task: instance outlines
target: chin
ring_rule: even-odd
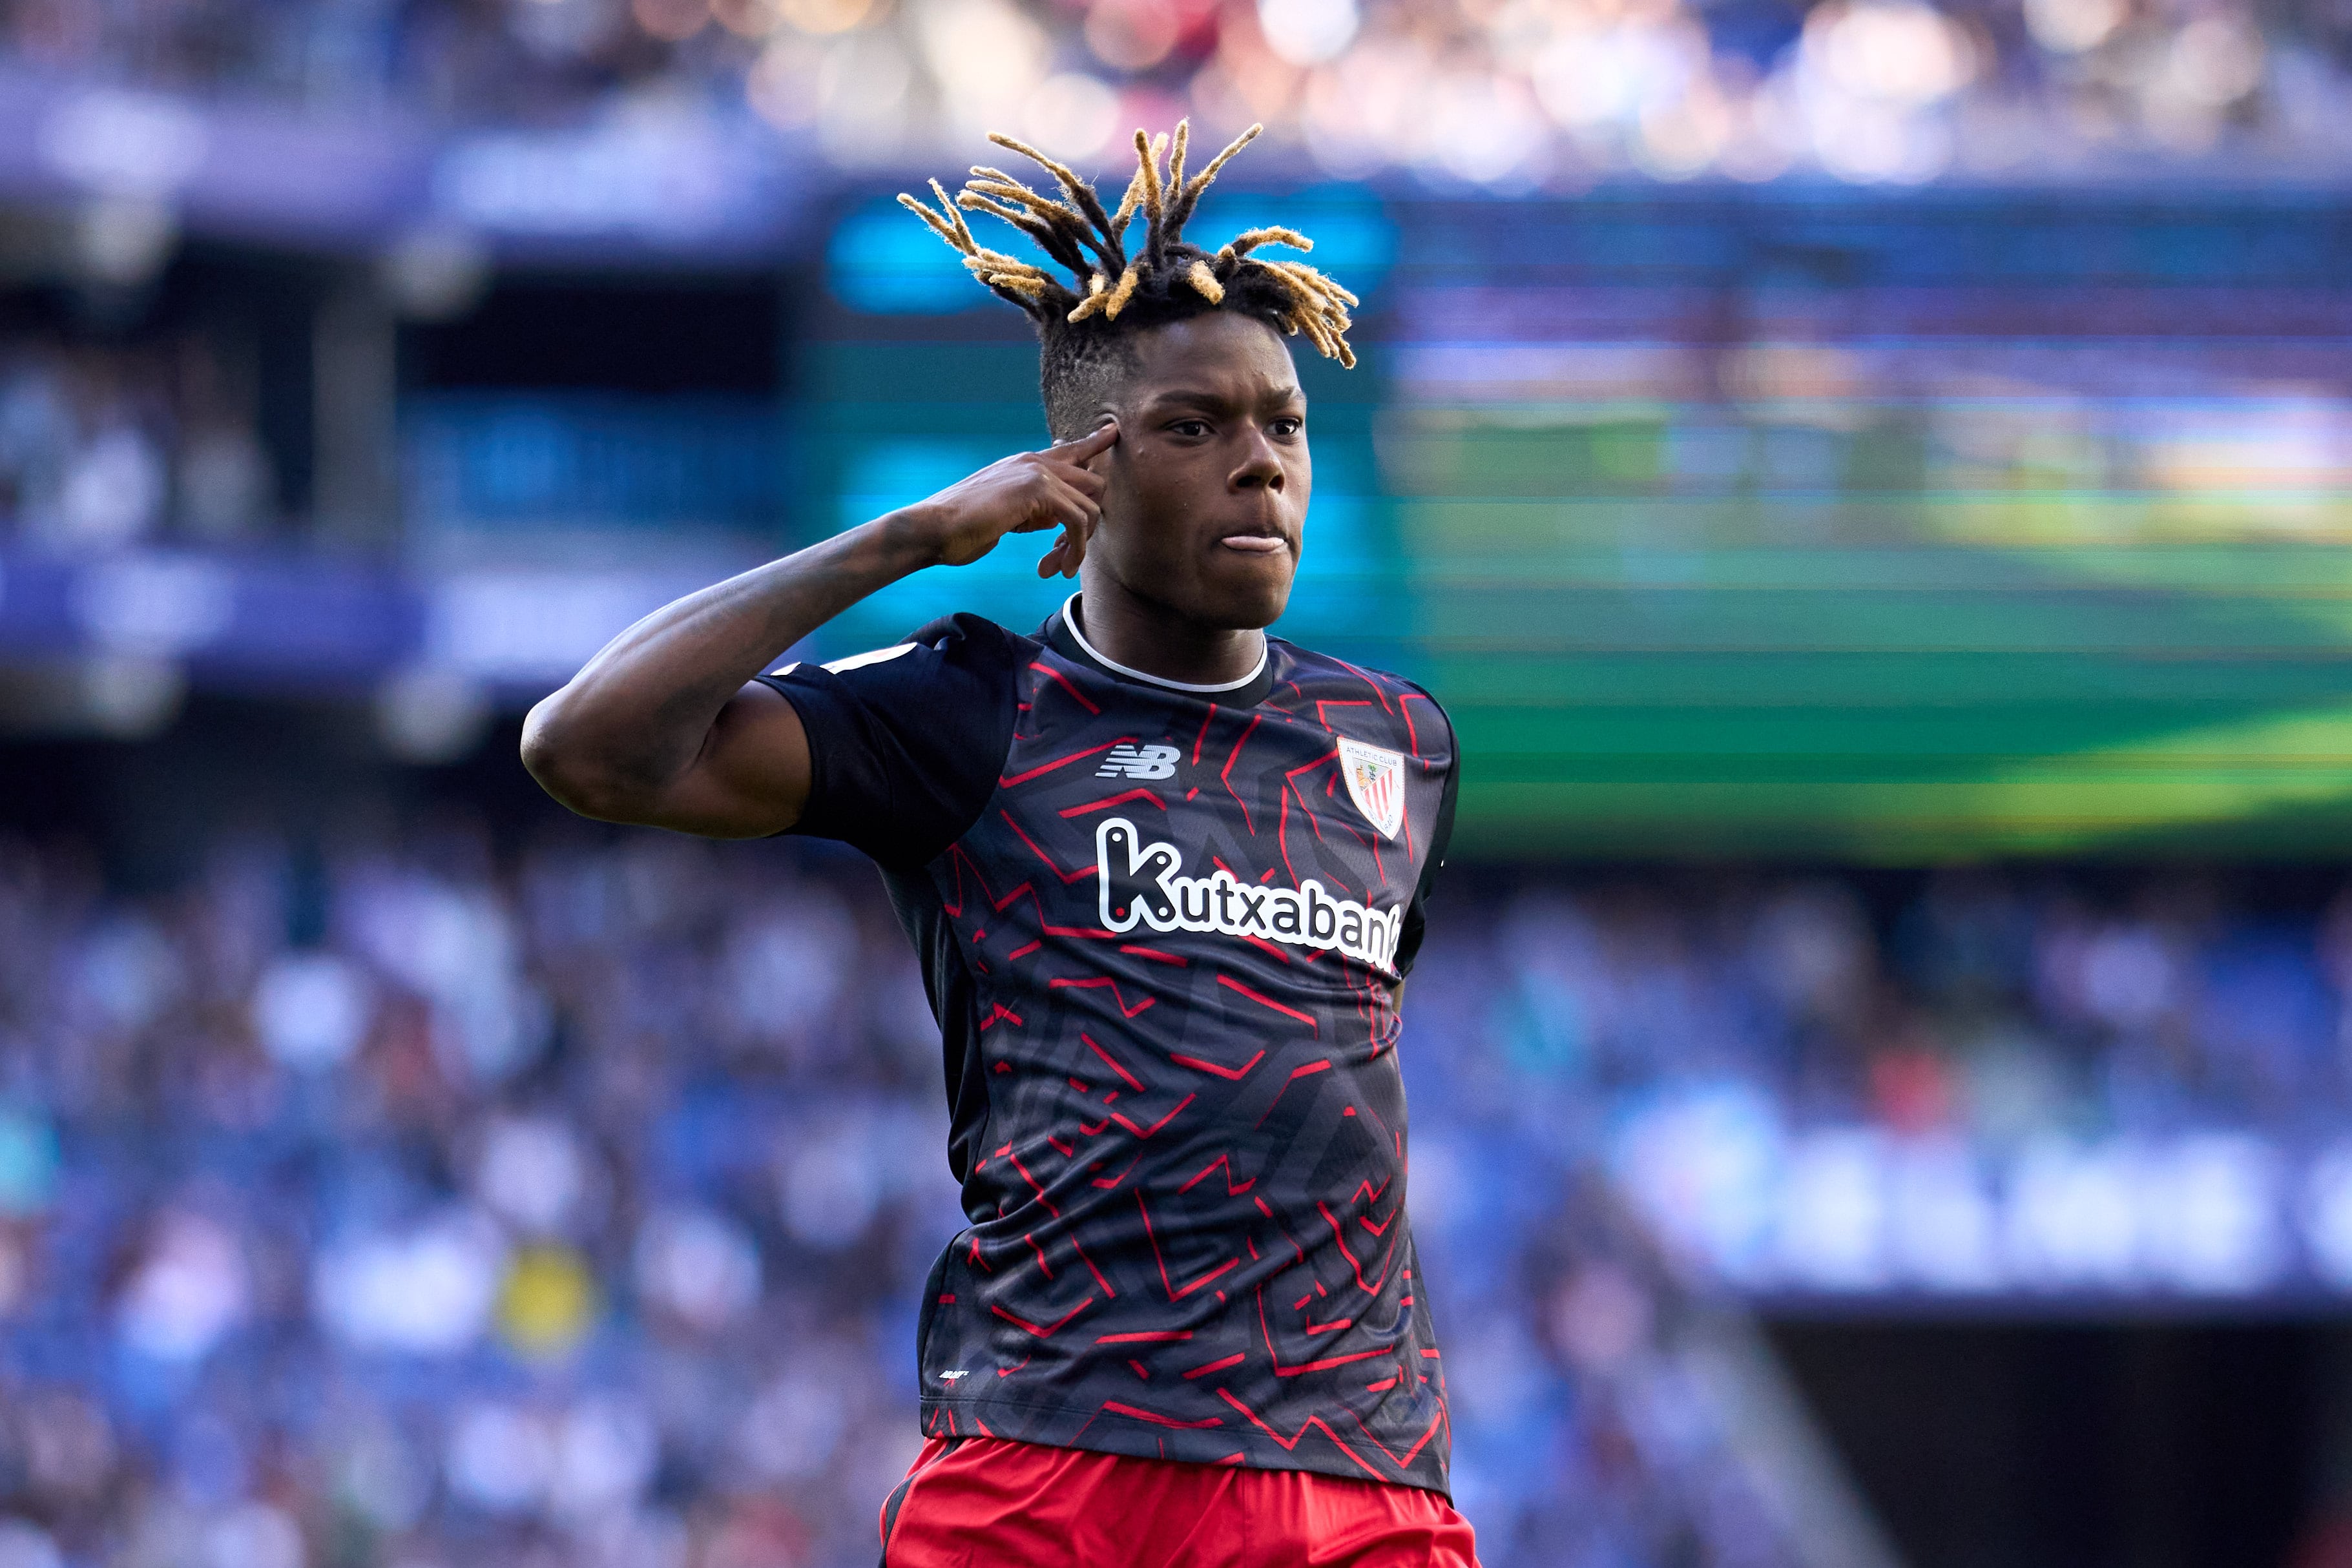
[[[1238,588],[1213,594],[1199,619],[1207,623],[1233,630],[1261,630],[1276,622],[1285,612],[1292,585],[1286,579],[1277,586],[1270,584],[1258,588]]]

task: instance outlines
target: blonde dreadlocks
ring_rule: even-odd
[[[903,193],[898,199],[963,257],[963,266],[986,287],[1027,312],[1040,331],[1045,403],[1058,430],[1060,394],[1091,364],[1120,352],[1116,341],[1129,332],[1220,308],[1253,316],[1289,335],[1305,335],[1323,355],[1351,368],[1356,361],[1346,338],[1357,297],[1303,262],[1262,259],[1251,253],[1269,244],[1308,252],[1313,241],[1287,227],[1248,230],[1212,253],[1183,240],[1182,232],[1202,193],[1226,162],[1262,131],[1254,124],[1195,173],[1186,174],[1190,121],[1180,120],[1171,137],[1134,134],[1138,166],[1116,211],[1107,210],[1094,187],[1066,165],[1011,137],[992,132],[990,141],[1038,164],[1055,178],[1059,194],[1044,193],[997,168],[975,164],[962,190],[951,199],[938,179],[929,182],[939,209]],[[991,214],[1024,234],[1071,277],[1067,284],[1042,267],[980,246],[960,210]],[[1129,225],[1139,214],[1146,222],[1141,246],[1132,256],[1125,246]]]

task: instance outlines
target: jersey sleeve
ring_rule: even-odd
[[[1412,689],[1429,701],[1445,723],[1448,758],[1438,811],[1423,872],[1402,920],[1395,966],[1400,977],[1409,974],[1426,931],[1425,909],[1447,855],[1454,820],[1460,758],[1458,745],[1450,718],[1436,699],[1417,685]]]
[[[967,831],[987,805],[1011,743],[1016,715],[1015,672],[1020,662],[1013,633],[980,617],[960,614],[928,623],[902,643],[823,664],[795,664],[757,678],[793,703],[807,735],[811,757],[810,798],[791,833],[838,840],[890,867],[919,867],[942,853]]]

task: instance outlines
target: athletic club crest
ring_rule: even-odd
[[[1345,737],[1338,738],[1341,772],[1350,797],[1359,810],[1387,839],[1393,840],[1402,822],[1404,809],[1404,760],[1398,752],[1370,746]]]

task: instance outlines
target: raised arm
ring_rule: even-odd
[[[1079,440],[1001,460],[932,497],[671,603],[621,632],[564,685],[533,707],[523,727],[522,762],[555,799],[583,815],[719,837],[757,837],[791,828],[805,807],[812,776],[808,739],[791,703],[754,679],[810,632],[866,596],[928,565],[962,565],[988,554],[1006,534],[1063,529],[1038,566],[1040,576],[1076,575],[1098,513],[1105,483],[1086,465],[1117,442],[1118,427],[1107,424]]]

